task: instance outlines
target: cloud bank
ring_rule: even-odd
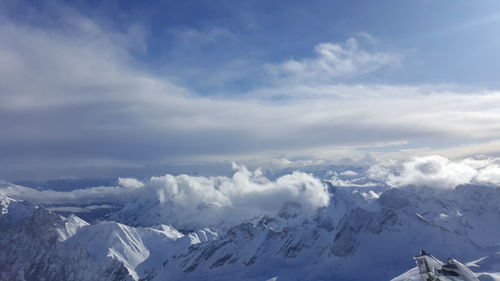
[[[15,198],[48,204],[91,204],[118,203],[126,205],[118,215],[120,220],[131,223],[169,223],[181,228],[193,228],[197,226],[218,225],[225,223],[232,224],[263,215],[276,215],[286,203],[295,202],[300,204],[301,212],[305,215],[312,214],[317,208],[327,206],[330,198],[327,188],[319,179],[309,174],[301,172],[295,172],[279,177],[274,182],[265,177],[260,170],[250,171],[243,165],[233,164],[233,177],[200,177],[185,175],[174,176],[169,174],[142,181],[134,178],[120,178],[118,182],[119,186],[86,188],[69,192],[41,191],[17,186],[1,189],[2,193]],[[127,220],[133,217],[137,218],[132,221]]]
[[[464,184],[496,186],[500,188],[500,160],[493,158],[467,158],[459,160],[451,160],[441,156],[432,155],[412,158],[404,161],[392,161],[360,167],[338,166],[317,166],[317,170],[331,169],[322,177],[299,171],[285,174],[271,181],[260,169],[252,171],[241,165],[233,164],[233,175],[229,177],[222,176],[210,177],[168,174],[143,180],[132,178],[119,178],[117,186],[87,188],[66,192],[58,192],[49,190],[41,191],[3,183],[0,192],[18,199],[27,200],[47,204],[56,204],[58,210],[77,210],[76,206],[86,206],[83,211],[88,211],[89,206],[102,206],[109,204],[124,206],[122,210],[114,214],[113,219],[130,224],[170,224],[182,229],[194,229],[203,226],[233,225],[252,218],[264,215],[277,216],[289,202],[299,203],[300,207],[299,213],[305,216],[313,215],[318,208],[329,206],[332,196],[322,180],[327,180],[335,186],[358,192],[366,198],[376,200],[383,190],[413,186],[431,188],[441,190],[454,188]]]
[[[251,172],[243,166],[235,165],[233,177],[193,177],[185,175],[175,176],[169,175],[151,178],[147,185],[154,190],[159,202],[157,211],[165,218],[169,218],[173,224],[186,227],[200,225],[217,225],[223,223],[233,224],[248,219],[266,214],[271,215],[277,215],[285,203],[296,202],[301,205],[301,212],[305,215],[312,214],[317,208],[327,206],[329,202],[329,194],[325,185],[318,179],[306,173],[296,172],[279,177],[276,181],[270,181],[258,170]],[[136,207],[132,205],[132,210]]]
[[[376,165],[370,168],[367,174],[372,178],[380,181],[391,187],[419,186],[448,189],[467,184],[496,185],[500,184],[500,167],[496,158],[486,158],[480,159],[468,158],[454,161],[444,157],[436,155],[429,155],[431,156],[416,157],[398,164],[390,166],[382,166]]]
[[[280,80],[271,79],[253,90],[221,95],[206,95],[176,84],[175,79],[146,71],[134,58],[132,49],[147,49],[141,42],[140,28],[123,31],[108,28],[78,14],[72,14],[63,18],[63,28],[47,28],[17,22],[6,17],[0,18],[0,124],[2,135],[0,142],[0,177],[8,180],[132,176],[146,177],[176,168],[178,172],[197,172],[198,168],[216,163],[221,166],[234,161],[258,165],[271,159],[287,159],[312,162],[326,160],[364,157],[367,153],[377,157],[402,158],[423,153],[432,154],[437,147],[470,145],[466,148],[441,152],[447,157],[466,156],[480,147],[483,153],[499,153],[500,125],[500,92],[492,90],[463,89],[457,86],[429,85],[341,84],[333,78],[356,76],[396,64],[400,55],[387,52],[366,50],[353,38],[343,43],[325,42],[316,46],[317,57],[287,60],[274,64]],[[262,61],[258,68],[265,72],[269,63]]]

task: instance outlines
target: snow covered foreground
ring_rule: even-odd
[[[450,189],[406,187],[397,189],[338,186],[325,182],[330,194],[329,204],[312,212],[306,211],[300,203],[291,201],[283,203],[275,214],[267,213],[236,223],[196,225],[197,229],[182,229],[181,224],[170,226],[167,218],[176,212],[157,212],[159,202],[149,198],[128,203],[119,211],[90,224],[76,216],[65,217],[22,199],[27,189],[4,183],[0,193],[0,280],[249,280],[394,280],[418,280],[412,257],[422,249],[427,249],[443,260],[450,256],[466,263],[477,274],[480,280],[500,280],[500,189],[494,186],[465,185]],[[141,214],[139,222],[125,215],[134,213],[134,209]]]

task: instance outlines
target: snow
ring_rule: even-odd
[[[71,258],[77,264],[84,263],[90,277],[105,269],[121,274],[121,268],[136,281],[142,278],[150,281],[175,280],[338,280],[389,280],[396,281],[419,280],[412,257],[422,249],[427,249],[442,260],[453,257],[461,261],[472,261],[466,264],[482,280],[500,280],[500,227],[500,189],[494,186],[479,186],[467,185],[451,188],[408,187],[391,189],[383,187],[353,186],[327,184],[330,202],[303,216],[305,206],[299,201],[276,201],[275,211],[263,214],[256,212],[240,221],[225,221],[223,227],[212,227],[212,220],[204,222],[201,218],[192,219],[201,225],[196,229],[178,229],[168,221],[179,222],[173,216],[183,209],[158,215],[157,201],[148,201],[146,195],[120,210],[120,216],[112,216],[107,219],[136,214],[130,221],[144,220],[144,226],[133,226],[116,221],[103,221],[91,224],[74,215],[63,217],[35,204],[21,200],[21,192],[16,199],[9,197],[8,192],[27,191],[22,187],[3,183],[0,194],[0,205],[2,212],[0,218],[2,241],[17,240],[21,249],[19,257],[52,266],[30,256],[31,245],[52,245],[35,248],[46,255]],[[15,273],[8,272],[9,276],[30,268],[16,259],[0,254],[0,268],[15,261]],[[352,178],[357,174],[347,172],[341,176]],[[77,268],[72,268],[71,275],[80,276]],[[195,213],[207,211],[210,206],[206,206]],[[134,190],[144,188],[134,183]]]
[[[73,236],[78,232],[81,228],[89,225],[89,223],[78,217],[74,215],[71,215],[67,218],[62,217],[63,222],[61,226],[57,228],[57,231],[60,238],[59,239],[60,241],[64,241]]]
[[[391,281],[421,281],[418,269],[419,268],[415,267],[395,278],[391,279]]]
[[[106,281],[131,280],[124,266],[120,263],[109,260],[99,263],[92,259],[85,250],[77,245],[66,245],[67,238],[74,235],[87,225],[83,220],[75,217],[66,218],[50,212],[44,208],[27,202],[21,202],[2,195],[1,200],[2,208],[7,209],[0,218],[0,249],[2,249],[0,256],[0,280],[69,280],[88,281],[99,280]]]

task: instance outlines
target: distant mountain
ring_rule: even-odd
[[[117,178],[98,178],[94,179],[90,178],[86,178],[82,179],[58,179],[43,181],[15,181],[12,183],[19,185],[39,190],[69,191],[86,188],[100,186],[111,186],[117,183]]]

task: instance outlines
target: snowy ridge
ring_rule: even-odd
[[[169,226],[161,225],[160,229],[133,227],[114,222],[102,222],[102,223],[91,225],[82,229],[67,241],[67,243],[81,246],[88,251],[91,257],[100,262],[104,261],[110,258],[121,262],[127,269],[129,273],[136,281],[140,275],[150,269],[159,267],[163,261],[174,255],[186,251],[193,244],[199,243],[213,238],[207,238],[206,231],[199,231],[201,235],[194,233],[188,235],[184,235],[173,228]]]

